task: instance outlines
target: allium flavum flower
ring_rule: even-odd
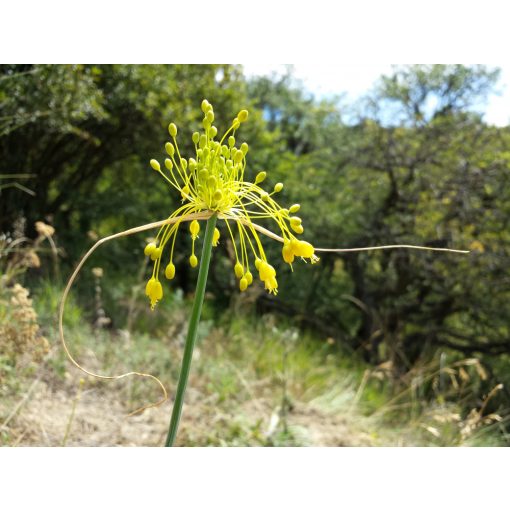
[[[268,262],[257,231],[261,231],[257,222],[265,219],[274,220],[283,238],[282,257],[291,266],[297,256],[315,263],[318,259],[311,244],[295,237],[304,231],[301,220],[296,214],[301,207],[297,203],[288,208],[282,208],[273,197],[283,189],[283,183],[277,183],[269,193],[259,185],[266,179],[266,172],[259,172],[252,182],[245,179],[249,147],[247,143],[236,146],[236,131],[248,118],[248,110],[241,110],[222,137],[217,142],[217,129],[213,124],[215,118],[212,105],[204,99],[201,106],[204,114],[202,133],[196,132],[191,136],[196,149],[194,156],[187,159],[181,155],[177,142],[177,126],[171,122],[168,129],[172,141],[165,143],[167,155],[163,167],[153,158],[149,164],[180,194],[183,204],[169,217],[178,220],[159,229],[155,242],[147,244],[144,253],[154,261],[153,273],[146,286],[146,294],[150,300],[152,309],[163,296],[163,289],[158,277],[166,245],[170,246],[164,272],[167,279],[173,279],[175,275],[175,266],[173,262],[175,241],[180,224],[197,214],[204,213],[203,220],[214,214],[224,221],[233,243],[236,260],[234,270],[241,291],[245,291],[253,282],[250,262],[252,261],[267,291],[276,294],[278,287],[275,268]],[[194,218],[189,225],[192,241],[192,251],[189,261],[193,268],[199,264],[195,251],[195,242],[200,232],[200,222]],[[213,247],[219,243],[220,232],[216,227],[213,238]],[[237,228],[238,244],[235,239]]]

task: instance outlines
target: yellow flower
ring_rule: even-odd
[[[241,292],[254,282],[249,263],[253,260],[262,281],[269,292],[276,294],[278,287],[275,269],[268,262],[258,233],[261,229],[257,223],[261,220],[271,220],[276,223],[284,242],[282,254],[285,262],[292,264],[297,256],[315,263],[318,259],[311,244],[298,239],[295,234],[302,234],[304,230],[301,219],[295,215],[301,207],[296,203],[288,209],[281,207],[273,197],[283,189],[283,183],[277,183],[271,193],[259,186],[266,178],[266,172],[259,172],[253,181],[246,180],[248,146],[245,142],[237,147],[235,135],[240,125],[248,119],[248,110],[241,110],[220,139],[215,139],[218,131],[214,124],[214,107],[206,100],[202,100],[203,117],[203,133],[193,132],[192,139],[195,146],[194,156],[186,159],[181,155],[177,141],[177,126],[171,122],[168,129],[171,140],[164,145],[168,156],[163,166],[155,159],[150,159],[150,166],[157,172],[180,194],[183,204],[168,218],[178,220],[161,227],[154,243],[147,244],[144,251],[154,262],[154,269],[146,290],[153,307],[162,297],[162,291],[158,276],[165,246],[170,245],[169,260],[165,270],[166,277],[172,279],[176,273],[173,259],[175,240],[180,224],[194,214],[201,213],[217,214],[219,220],[224,220],[228,233],[232,239],[236,259],[234,270]],[[198,261],[195,252],[195,243],[200,231],[200,223],[195,219],[189,224],[192,241],[192,253],[189,260],[192,267],[197,267]],[[221,232],[216,228],[213,238],[213,246],[217,246]]]

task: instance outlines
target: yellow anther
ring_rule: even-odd
[[[170,123],[168,127],[168,129],[169,133],[172,138],[175,138],[177,134],[177,128],[175,124],[174,123]]]
[[[217,128],[215,126],[211,126],[211,128],[209,130],[209,134],[210,138],[214,138],[216,136],[217,132]]]
[[[269,200],[269,193],[268,193],[264,191],[261,193],[261,197],[264,202],[270,201]]]
[[[199,142],[199,146],[202,150],[203,149],[206,147],[207,143],[207,138],[205,134],[202,134],[200,137]]]
[[[156,244],[154,243],[149,243],[145,246],[144,250],[144,253],[146,256],[150,256],[156,248]]]
[[[289,212],[293,214],[299,211],[300,207],[300,204],[294,204],[289,208]]]
[[[154,159],[151,159],[150,162],[151,167],[156,171],[160,171],[160,165],[158,161]]]
[[[212,123],[214,120],[214,114],[212,110],[210,109],[209,109],[206,114],[206,116],[205,116],[208,122]]]
[[[197,163],[195,159],[193,158],[189,158],[189,166],[188,164],[190,171],[196,170],[194,169],[197,167]]]
[[[189,260],[191,267],[195,268],[198,264],[198,260],[196,256],[193,254],[192,254],[189,259]]]
[[[204,113],[206,113],[210,106],[211,106],[207,99],[204,99],[201,104],[201,108]]]
[[[196,239],[197,238],[200,231],[200,225],[198,221],[197,220],[193,220],[190,224],[190,231],[192,235],[192,239]]]
[[[301,218],[294,216],[295,217],[291,217],[289,220],[291,227],[293,227],[301,225],[302,221]]]
[[[240,148],[240,149],[244,155],[246,155],[249,149],[249,147],[247,143],[243,143]]]
[[[165,163],[165,167],[170,171],[172,170],[173,166],[173,162],[168,158],[166,158],[164,162]]]
[[[258,184],[264,181],[267,175],[265,171],[262,171],[258,173],[255,179],[255,184]]]
[[[257,270],[260,270],[261,265],[263,261],[259,258],[257,256],[255,259],[255,266]]]
[[[248,282],[246,277],[242,277],[240,280],[239,285],[239,287],[241,291],[245,291],[246,290],[248,286]]]
[[[251,285],[253,281],[253,276],[251,272],[249,271],[243,276],[246,278],[248,285]]]
[[[244,156],[243,152],[240,150],[239,150],[235,153],[234,158],[235,163],[239,163],[243,160]]]
[[[217,246],[219,242],[220,236],[220,232],[218,228],[215,228],[213,235],[213,239],[212,242],[213,246]]]
[[[194,132],[192,136],[192,140],[195,145],[198,144],[200,138],[200,134],[198,132]]]
[[[231,149],[235,144],[235,137],[233,136],[229,136],[228,140],[228,144]]]
[[[274,188],[274,191],[277,193],[282,191],[283,187],[283,183],[277,183]]]
[[[304,231],[304,227],[302,225],[298,225],[294,226],[291,225],[292,230],[296,233],[298,234],[302,234]]]
[[[213,196],[213,200],[216,202],[218,202],[222,200],[223,194],[221,190],[219,189],[218,189],[214,192]]]
[[[170,280],[174,278],[175,276],[176,268],[175,270],[175,265],[171,262],[166,266],[165,271],[165,277]]]

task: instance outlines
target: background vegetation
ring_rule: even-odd
[[[79,65],[75,66],[5,65],[0,67],[0,416],[4,444],[161,444],[169,410],[153,410],[125,424],[123,415],[154,396],[155,390],[137,382],[123,387],[80,379],[64,360],[55,336],[55,313],[63,282],[87,247],[98,237],[168,216],[179,199],[150,169],[147,160],[160,155],[169,121],[177,122],[186,151],[191,149],[191,133],[200,126],[200,101],[205,97],[214,105],[219,129],[241,108],[250,109],[250,120],[240,135],[250,144],[249,163],[251,175],[266,169],[270,182],[285,182],[282,202],[302,204],[305,238],[322,247],[353,247],[399,243],[471,249],[470,255],[401,251],[322,255],[319,265],[298,267],[293,273],[285,268],[277,246],[265,245],[279,273],[279,295],[274,298],[257,285],[240,296],[232,270],[232,249],[225,237],[213,259],[202,339],[194,369],[181,444],[506,444],[509,405],[510,226],[510,128],[488,126],[479,107],[497,83],[498,71],[479,66],[414,66],[397,68],[356,104],[312,98],[291,76],[245,80],[241,67],[227,65],[173,66]],[[100,250],[80,278],[68,318],[69,337],[82,360],[100,370],[145,369],[161,377],[171,389],[176,383],[189,299],[197,274],[188,266],[189,240],[178,236],[177,275],[169,298],[151,314],[142,291],[148,270],[143,255],[144,235],[123,239]]]

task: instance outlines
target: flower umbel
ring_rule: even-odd
[[[175,266],[173,262],[175,240],[181,223],[197,213],[204,213],[204,220],[215,213],[220,220],[224,220],[228,234],[232,239],[235,255],[234,273],[239,282],[240,291],[245,291],[253,282],[251,267],[252,262],[267,291],[276,294],[278,287],[275,269],[268,261],[258,233],[258,221],[263,220],[275,221],[283,239],[282,257],[291,266],[297,256],[315,263],[318,259],[311,244],[296,237],[304,232],[301,219],[295,215],[300,209],[299,203],[283,209],[273,197],[283,190],[283,183],[277,183],[269,193],[260,186],[266,178],[266,172],[258,172],[253,181],[245,180],[249,147],[245,142],[237,146],[235,136],[238,129],[248,118],[248,110],[241,110],[221,138],[217,140],[218,129],[213,124],[215,117],[212,105],[204,99],[201,106],[204,114],[202,133],[196,132],[191,136],[196,149],[194,156],[187,159],[181,155],[177,141],[177,126],[171,122],[168,129],[171,140],[164,145],[167,153],[163,168],[155,158],[150,161],[151,167],[179,192],[183,205],[169,216],[177,221],[161,227],[154,243],[149,243],[143,252],[154,261],[153,273],[145,289],[153,308],[163,296],[163,291],[159,278],[162,259],[166,246],[170,246],[164,273],[169,280],[175,277]],[[201,223],[196,218],[189,224],[192,240],[192,253],[189,259],[190,265],[195,268],[198,264],[198,259],[195,253],[195,241],[199,236]],[[215,229],[212,244],[217,247],[220,239],[220,231]]]

